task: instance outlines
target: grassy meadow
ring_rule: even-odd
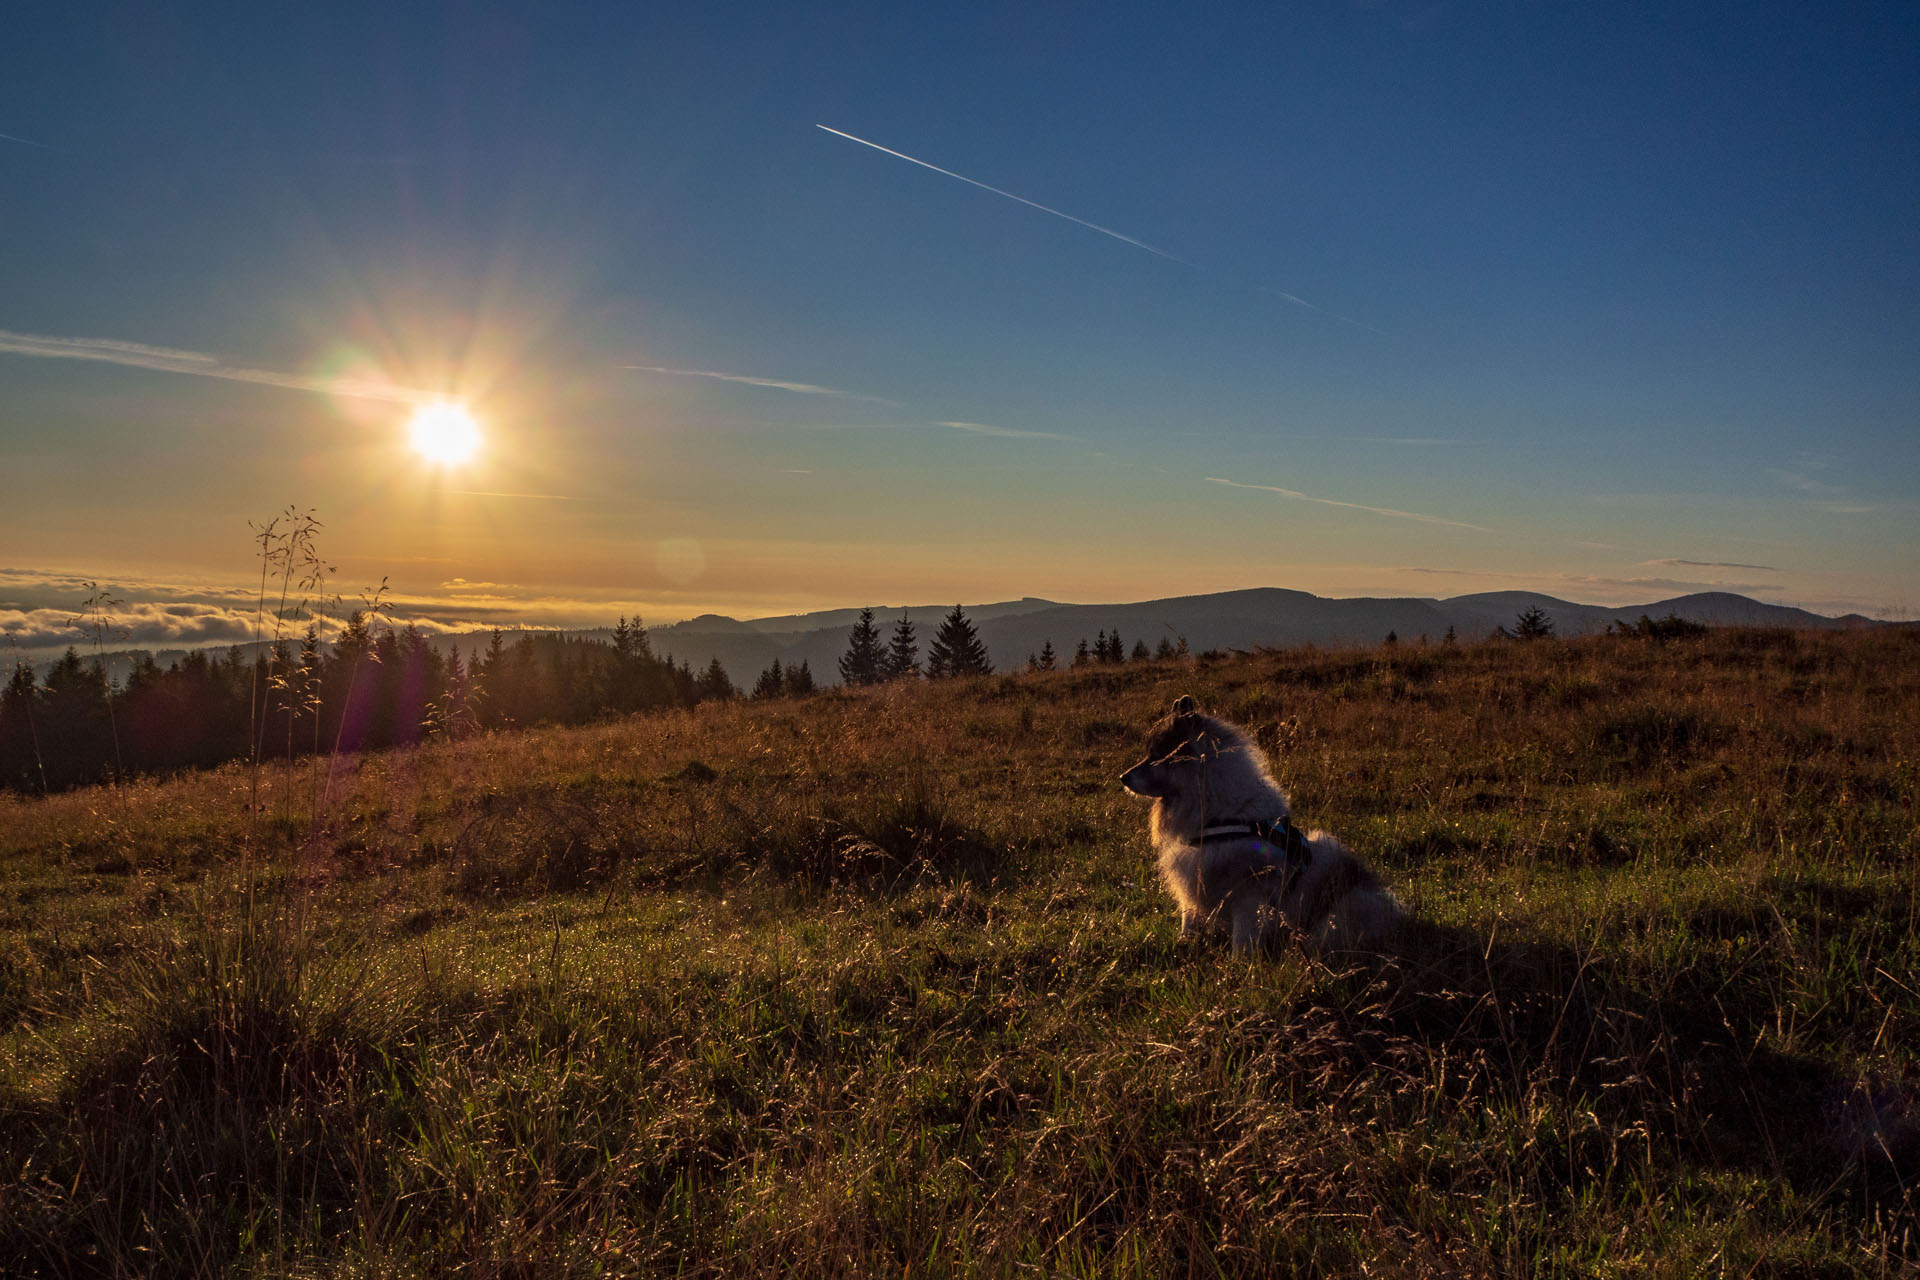
[[[28,1276],[239,1275],[1898,1275],[1920,1266],[1920,630],[1895,629],[1281,652],[726,703],[578,728],[488,734],[377,753],[0,801],[0,1273]],[[1291,952],[1257,960],[1179,936],[1145,841],[1145,808],[1116,785],[1154,719],[1179,692],[1256,731],[1305,824],[1334,830],[1381,872],[1421,921],[1399,955],[1359,964]]]

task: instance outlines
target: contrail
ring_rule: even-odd
[[[818,395],[883,404],[899,408],[898,402],[875,396],[856,393],[813,384],[713,371],[633,364],[623,364],[623,369],[656,373],[673,376],[702,378],[758,387],[783,390],[797,394]]]
[[[816,124],[821,130],[1068,221],[1214,278],[1246,286],[1333,319],[1378,333],[1383,332],[1364,323],[1332,312],[1289,292],[1249,281],[1238,281],[1137,238],[889,148],[824,124]]]
[[[227,364],[214,355],[107,339],[53,337],[0,330],[0,353],[109,363],[129,367],[357,398],[411,404],[427,404],[443,398],[430,393],[364,380],[313,377]]]
[[[1197,268],[1197,264],[1131,236],[968,177],[823,124],[817,124],[822,130],[914,164],[1095,231],[1181,265]]]
[[[0,138],[5,140],[40,149],[53,149],[50,145],[0,132]]]
[[[1019,429],[968,421],[939,421],[936,425],[964,432],[993,437],[1016,439],[1031,439],[1077,441],[1077,437],[1059,433]]]
[[[1274,493],[1287,498],[1340,508],[1356,510],[1387,517],[1465,529],[1485,533],[1497,532],[1482,526],[1435,516],[1395,509],[1372,506],[1345,501],[1311,496],[1302,492],[1276,486],[1240,482],[1217,477],[1205,477],[1210,482],[1236,488]]]

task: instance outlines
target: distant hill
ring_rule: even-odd
[[[1341,646],[1379,643],[1390,631],[1409,643],[1423,636],[1437,643],[1451,625],[1462,639],[1481,639],[1534,605],[1552,617],[1558,634],[1571,636],[1601,632],[1610,624],[1674,615],[1705,624],[1819,629],[1879,625],[1857,615],[1836,618],[1727,593],[1703,593],[1626,606],[1587,605],[1529,592],[1486,593],[1445,599],[1397,598],[1329,598],[1281,588],[1256,588],[1121,604],[1067,605],[1032,598],[967,607],[999,669],[1013,669],[1050,640],[1064,663],[1079,640],[1117,629],[1126,645],[1184,637],[1191,651],[1304,645]],[[786,665],[805,660],[819,682],[838,681],[837,663],[859,611],[852,609],[746,622],[709,616],[649,630],[654,649],[699,667],[716,656],[737,680],[749,680],[777,657]],[[915,607],[908,612],[919,627],[922,652],[950,605]],[[876,607],[876,622],[886,634],[902,611]]]
[[[1310,645],[1337,647],[1378,643],[1391,631],[1410,644],[1423,636],[1437,643],[1451,625],[1461,639],[1481,639],[1536,605],[1551,617],[1560,636],[1600,633],[1610,624],[1674,615],[1703,624],[1825,629],[1884,625],[1857,615],[1833,617],[1728,593],[1699,593],[1625,607],[1582,604],[1521,590],[1445,598],[1331,598],[1282,588],[1256,588],[1131,603],[1071,605],[1034,598],[966,606],[999,670],[1013,669],[1050,640],[1064,664],[1080,639],[1118,630],[1126,646],[1184,637],[1191,651]],[[700,668],[717,656],[737,683],[748,684],[777,657],[786,666],[805,660],[820,684],[838,682],[838,663],[859,608],[744,620],[713,614],[647,629],[654,651]],[[918,627],[922,657],[950,603],[913,606],[905,610]],[[441,652],[457,645],[467,654],[485,645],[488,631],[433,638]],[[126,649],[105,655],[110,676],[121,680],[139,651]],[[903,611],[900,607],[875,607],[876,623],[886,637]],[[165,649],[153,655],[163,668],[186,651]],[[610,627],[566,633],[605,639]],[[50,661],[34,664],[42,675]]]

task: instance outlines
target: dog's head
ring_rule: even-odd
[[[1169,713],[1150,731],[1145,758],[1121,775],[1122,786],[1136,795],[1158,799],[1175,796],[1193,787],[1204,775],[1208,765],[1226,753],[1247,750],[1247,744],[1234,728],[1201,713],[1193,697],[1184,694],[1174,702]]]

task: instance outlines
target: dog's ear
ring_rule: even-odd
[[[1193,714],[1198,711],[1197,702],[1189,695],[1183,694],[1174,701],[1172,709],[1173,714],[1177,716]]]

